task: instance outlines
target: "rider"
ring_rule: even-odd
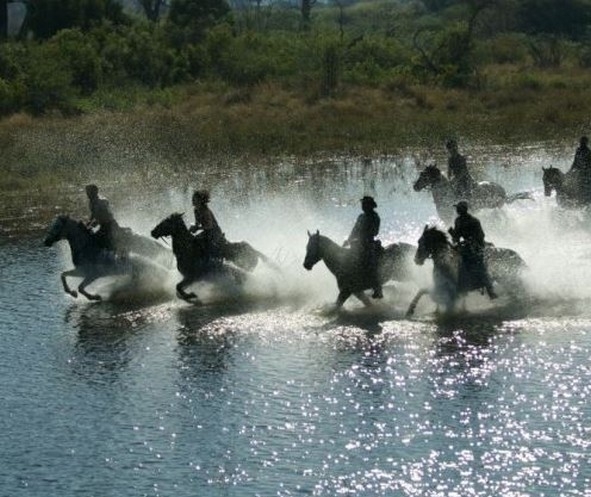
[[[359,215],[353,228],[348,238],[343,245],[350,245],[352,250],[360,264],[369,274],[370,279],[374,292],[372,298],[383,298],[382,287],[379,280],[378,267],[378,257],[381,247],[380,242],[374,239],[378,235],[380,224],[380,217],[374,209],[378,207],[372,196],[365,196],[360,200],[363,213]]]
[[[591,150],[588,145],[589,141],[587,136],[581,136],[579,146],[576,150],[573,163],[568,173],[574,173],[578,184],[581,195],[585,201],[591,200]]]
[[[468,203],[465,201],[461,201],[454,205],[458,216],[455,221],[454,227],[448,230],[454,242],[459,246],[462,259],[462,266],[460,274],[460,279],[464,281],[469,280],[482,283],[491,299],[497,298],[497,294],[494,292],[489,274],[484,261],[485,236],[480,221],[475,217],[468,213]]]
[[[446,140],[446,148],[449,154],[448,163],[448,170],[447,175],[452,184],[456,197],[460,199],[469,199],[471,195],[474,183],[474,182],[468,170],[465,157],[458,152],[458,148],[456,140],[452,139]]]
[[[98,195],[99,189],[95,184],[90,184],[85,187],[86,194],[89,200],[89,206],[91,215],[87,226],[93,228],[98,225],[99,227],[95,234],[97,240],[100,246],[109,250],[115,250],[115,236],[119,226],[112,213],[107,199]]]
[[[197,234],[195,238],[204,242],[205,250],[205,255],[204,259],[208,261],[211,259],[221,259],[222,255],[221,251],[225,242],[225,237],[219,226],[217,221],[214,215],[207,205],[210,201],[210,194],[208,190],[198,190],[193,193],[192,201],[194,208],[195,224],[190,227],[190,232],[194,233],[201,230],[201,233]]]

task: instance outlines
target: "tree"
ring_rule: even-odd
[[[587,0],[523,0],[519,13],[520,27],[526,32],[537,35],[548,35],[578,39],[584,36],[591,21],[591,3]]]
[[[8,0],[0,0],[0,40],[3,40],[7,38],[8,20]]]
[[[105,19],[118,23],[123,22],[125,18],[121,4],[116,0],[30,0],[28,10],[27,21],[28,27],[33,33],[35,37],[45,39],[49,38],[62,29],[78,27],[85,30]]]
[[[312,7],[316,2],[316,0],[301,0],[302,29],[306,30],[309,29],[311,18],[311,13]]]
[[[204,36],[206,29],[216,24],[226,17],[230,12],[230,8],[226,0],[172,0],[168,16],[169,21],[183,32],[185,41],[194,42],[202,40]]]
[[[168,0],[137,0],[144,12],[146,16],[150,21],[155,22],[159,20],[163,7],[165,7],[169,4]]]

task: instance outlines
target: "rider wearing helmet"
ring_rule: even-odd
[[[485,235],[480,222],[477,218],[468,213],[469,207],[467,201],[461,201],[454,205],[458,216],[455,220],[454,227],[448,230],[454,242],[458,245],[462,259],[462,264],[460,272],[460,280],[469,285],[471,283],[484,286],[490,298],[494,300],[497,296],[493,289],[491,280],[484,261]]]
[[[352,250],[361,266],[367,271],[374,291],[373,298],[383,298],[382,287],[379,280],[378,267],[378,259],[381,243],[374,238],[378,235],[380,224],[380,217],[374,209],[378,207],[372,196],[365,196],[360,200],[363,213],[359,215],[353,228],[348,238],[345,242],[345,246],[350,245]]]
[[[458,148],[456,140],[450,138],[446,143],[446,148],[449,154],[448,161],[448,169],[447,174],[448,178],[452,184],[456,197],[460,199],[469,199],[472,192],[474,182],[468,170],[465,157],[458,152]]]
[[[107,199],[103,197],[99,196],[99,188],[94,184],[90,184],[85,187],[86,194],[89,200],[90,219],[87,225],[92,228],[98,225],[99,227],[95,234],[97,241],[100,246],[109,250],[115,250],[115,234],[119,226],[112,213]]]
[[[225,242],[225,238],[214,215],[207,205],[210,201],[210,194],[208,190],[198,190],[193,193],[192,201],[194,208],[195,224],[190,227],[191,234],[200,231],[195,238],[203,241],[205,249],[205,260],[208,261],[212,258],[218,259],[222,257],[221,251]]]

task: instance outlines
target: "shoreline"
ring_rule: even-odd
[[[74,117],[49,116],[37,118],[19,114],[0,120],[0,148],[3,158],[0,168],[0,233],[37,230],[35,219],[46,220],[59,209],[77,214],[78,202],[68,201],[68,195],[81,191],[82,185],[92,182],[99,184],[143,184],[157,187],[199,181],[206,172],[222,171],[226,174],[234,168],[274,168],[283,161],[308,165],[338,158],[345,160],[369,160],[398,156],[411,150],[427,156],[444,157],[443,142],[450,136],[457,137],[463,152],[469,154],[474,147],[519,146],[534,142],[572,144],[573,150],[579,138],[591,124],[591,103],[578,94],[579,106],[573,109],[573,90],[556,89],[531,93],[517,103],[483,111],[492,93],[416,88],[411,97],[382,89],[354,88],[337,98],[310,103],[285,90],[266,88],[252,94],[247,102],[233,102],[228,94],[198,93],[169,107],[142,107],[129,111],[98,111]],[[556,110],[567,107],[572,110],[561,113]],[[421,91],[426,96],[422,99],[416,97]]]

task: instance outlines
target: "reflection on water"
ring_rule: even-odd
[[[0,329],[4,343],[0,357],[2,411],[0,417],[0,475],[3,496],[82,495],[276,495],[445,496],[534,495],[587,496],[591,483],[589,464],[591,372],[587,362],[591,348],[589,225],[584,216],[559,217],[552,199],[541,198],[538,167],[547,157],[527,151],[509,160],[524,167],[505,169],[501,151],[491,154],[478,174],[506,182],[509,190],[535,189],[535,200],[481,216],[489,240],[517,250],[529,264],[528,297],[518,301],[503,297],[493,304],[476,294],[453,316],[436,315],[432,302],[423,302],[415,320],[404,320],[404,312],[418,285],[388,287],[385,299],[370,310],[352,301],[337,315],[323,310],[337,296],[335,279],[320,266],[307,273],[301,267],[308,229],[318,228],[337,240],[345,237],[358,213],[358,197],[373,192],[379,202],[384,241],[414,241],[435,210],[429,195],[416,195],[408,188],[416,172],[414,161],[334,161],[302,167],[282,163],[275,169],[244,169],[241,176],[220,172],[207,177],[214,192],[212,205],[230,239],[245,239],[281,263],[282,274],[258,267],[243,293],[214,292],[204,306],[190,306],[166,293],[150,299],[130,299],[106,285],[99,288],[112,298],[97,305],[63,295],[58,275],[70,263],[63,250],[42,248],[36,239],[0,243]],[[159,215],[188,208],[190,190],[168,189],[147,195],[136,210],[122,198],[112,197],[126,222],[140,232],[148,230]]]

